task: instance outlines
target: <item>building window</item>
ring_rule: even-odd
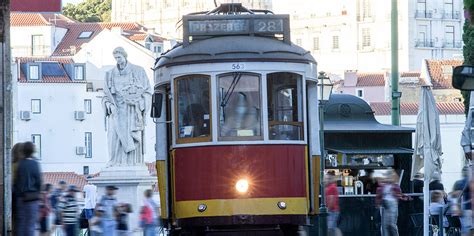
[[[32,35],[32,43],[31,52],[32,56],[42,55],[44,54],[44,50],[43,35]]]
[[[362,3],[362,12],[363,18],[368,18],[372,17],[371,12],[371,1],[369,0],[363,0]]]
[[[84,65],[75,65],[74,68],[74,80],[84,80]]]
[[[31,112],[34,114],[40,114],[41,112],[41,100],[39,99],[32,99],[31,102]]]
[[[448,47],[454,47],[455,36],[454,31],[454,26],[446,26],[445,31],[445,46]]]
[[[297,45],[301,47],[302,45],[302,39],[296,39],[296,45]]]
[[[89,175],[89,166],[83,166],[83,175]]]
[[[39,65],[29,65],[29,78],[27,79],[32,80],[39,80],[40,78],[40,69]]]
[[[207,75],[188,75],[182,77],[176,78],[176,95],[175,104],[177,112],[177,131],[178,136],[176,143],[187,143],[211,141],[211,125],[210,120],[211,116],[210,83],[210,77]]]
[[[88,158],[92,158],[92,133],[90,132],[86,132],[85,135],[85,144],[86,152],[85,157]]]
[[[444,14],[445,18],[451,19],[455,19],[454,15],[453,0],[444,0]]]
[[[36,149],[35,156],[37,159],[41,159],[41,135],[39,134],[32,134],[31,137],[31,142],[36,145],[35,146]]]
[[[90,38],[93,33],[93,31],[83,31],[78,37],[78,39],[86,39]]]
[[[361,89],[357,89],[356,92],[356,96],[360,98],[363,98],[364,97],[363,90]]]
[[[339,49],[339,36],[333,36],[332,39],[332,49]]]
[[[156,53],[161,53],[162,51],[162,47],[160,45],[156,45],[153,47],[153,51]]]
[[[84,109],[87,114],[91,114],[92,112],[92,104],[90,99],[85,99],[84,102]]]
[[[371,45],[371,40],[370,29],[368,28],[363,28],[362,31],[362,46],[365,47],[370,47]]]
[[[319,37],[314,37],[313,40],[313,50],[317,50],[321,49],[319,47]]]
[[[229,73],[218,76],[219,98],[218,102],[219,106],[219,140],[225,141],[234,140],[262,140],[261,113],[261,100],[260,93],[261,89],[260,84],[260,76],[256,74],[244,73]]]

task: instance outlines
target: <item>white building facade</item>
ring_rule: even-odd
[[[391,69],[391,0],[345,0],[331,1],[317,0],[313,1],[305,0],[299,0],[293,4],[284,3],[280,1],[274,4],[274,12],[291,14],[292,41],[312,52],[313,56],[317,59],[320,70],[343,75],[344,70],[377,71]],[[462,0],[410,0],[398,2],[399,71],[420,71],[422,59],[435,59],[459,57],[462,53],[462,27],[464,23]]]
[[[69,59],[66,63],[49,58],[26,59],[18,58],[13,69],[16,80],[14,80],[14,128],[13,139],[15,143],[20,142],[31,141],[37,145],[37,151],[36,156],[40,161],[43,171],[47,172],[62,171],[73,171],[79,174],[97,173],[107,162],[105,129],[101,101],[102,92],[88,91],[86,77],[70,76],[74,73],[64,73],[60,76],[51,76],[50,74],[56,73],[55,69],[62,69],[68,66],[74,67],[76,65],[84,69],[84,64],[78,64]],[[39,70],[33,69],[38,66]]]
[[[112,22],[137,22],[149,28],[154,28],[154,30],[167,38],[174,39],[182,39],[182,28],[180,25],[181,16],[194,12],[209,11],[215,8],[214,1],[206,0],[184,0],[180,1],[172,0],[112,0]],[[252,9],[272,9],[272,0],[217,0],[216,3],[223,3],[240,2],[246,7]]]
[[[174,44],[162,38],[136,23],[81,23],[73,22],[61,15],[41,13],[12,13],[12,46],[14,65],[12,69],[14,81],[14,142],[33,141],[38,147],[37,155],[45,172],[74,172],[78,174],[95,174],[105,167],[108,160],[106,124],[102,103],[105,73],[116,65],[112,52],[117,47],[123,47],[128,54],[128,58],[131,63],[144,67],[153,88],[153,73],[152,68],[156,57]],[[145,162],[153,162],[155,158],[154,146],[155,142],[155,133],[152,118],[147,118],[147,124],[145,150]],[[41,35],[41,43],[36,43],[35,35]]]

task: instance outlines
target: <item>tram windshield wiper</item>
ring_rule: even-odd
[[[227,105],[230,99],[230,98],[234,92],[234,91],[242,76],[242,73],[235,73],[232,81],[230,85],[228,90],[227,90],[222,98],[220,106],[224,109]]]

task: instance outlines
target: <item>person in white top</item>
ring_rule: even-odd
[[[88,221],[90,221],[94,215],[94,210],[96,206],[97,198],[97,187],[89,182],[92,177],[93,176],[87,176],[88,184],[86,184],[83,188],[84,198],[85,202],[85,206],[84,210],[85,212],[85,216]]]

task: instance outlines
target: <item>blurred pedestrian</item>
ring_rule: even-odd
[[[466,236],[470,234],[472,227],[472,219],[471,196],[469,184],[471,178],[470,175],[470,168],[466,165],[462,170],[462,179],[455,182],[453,189],[453,194],[460,196],[461,200],[461,208],[462,212],[461,223],[461,229],[462,235]]]
[[[382,181],[381,186],[378,187],[376,197],[376,206],[383,208],[382,227],[383,232],[388,236],[398,236],[398,228],[397,224],[398,214],[398,200],[408,200],[409,198],[405,195],[401,193],[401,190],[395,180],[399,178],[393,170],[389,170],[385,173],[385,177]]]
[[[65,195],[66,197],[67,191],[67,185],[66,181],[62,180],[61,179],[58,183],[58,188],[56,188],[51,196],[51,203],[53,211],[54,219],[53,221],[52,232],[57,232],[62,233],[63,231],[61,213],[60,215],[59,203],[64,200]]]
[[[446,216],[444,216],[445,203],[444,198],[444,192],[440,190],[436,190],[431,192],[431,200],[429,206],[429,214],[434,217],[438,220],[440,214],[443,215],[443,222],[439,222],[441,225],[441,231],[443,227],[448,227],[448,222]]]
[[[90,222],[89,225],[91,235],[89,236],[102,236],[103,234],[102,227],[101,229],[101,224],[102,218],[104,214],[104,209],[99,203],[94,210],[94,215],[89,222]]]
[[[40,226],[40,232],[41,236],[49,236],[51,232],[51,224],[50,220],[51,218],[50,216],[52,212],[52,208],[51,203],[50,196],[52,192],[52,185],[48,183],[43,186],[43,190],[41,195],[40,208],[40,216],[39,220]]]
[[[152,236],[156,235],[156,229],[159,224],[159,211],[158,206],[154,200],[153,199],[153,192],[150,188],[144,192],[145,197],[144,202],[140,216],[140,224],[143,228],[144,236]]]
[[[326,185],[325,194],[328,211],[328,235],[335,236],[343,235],[337,226],[340,213],[339,202],[339,195],[336,182],[337,180],[334,173],[331,172],[326,175]]]
[[[128,214],[132,212],[131,205],[126,203],[122,203],[124,204],[119,204],[117,208],[117,235],[120,236],[125,236],[129,235],[129,219]]]
[[[34,236],[36,223],[38,219],[39,205],[40,195],[42,183],[40,166],[38,162],[34,159],[33,155],[35,152],[35,145],[31,142],[25,142],[22,149],[24,158],[20,160],[16,171],[15,184],[15,194],[18,199],[17,204],[17,228],[16,233],[20,236]]]
[[[106,195],[102,196],[102,197],[99,202],[100,206],[104,207],[104,213],[102,217],[101,224],[101,228],[104,236],[117,236],[116,231],[117,225],[116,221],[117,215],[117,210],[118,204],[117,200],[115,196],[116,192],[118,189],[117,187],[113,185],[108,185],[110,186],[106,186]]]
[[[97,187],[89,182],[92,178],[93,177],[89,175],[87,178],[88,183],[83,187],[84,199],[85,203],[84,210],[85,217],[89,222],[89,226],[90,224],[90,220],[94,215],[94,208],[96,207],[97,201]],[[90,226],[89,229],[90,231]]]
[[[15,177],[17,172],[18,164],[20,160],[24,159],[23,148],[23,143],[17,143],[12,147],[11,154],[12,165],[11,167],[12,173],[11,177],[12,189],[12,219],[11,217],[12,223],[12,234],[16,236],[17,221],[16,223],[17,215],[17,204],[18,198],[15,187],[16,181]]]
[[[79,207],[76,197],[76,193],[79,191],[75,185],[69,185],[67,193],[63,199],[59,204],[59,208],[63,226],[63,228],[67,236],[77,236],[78,232]]]

